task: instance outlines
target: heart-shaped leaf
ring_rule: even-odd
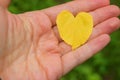
[[[89,38],[92,32],[93,26],[93,20],[92,16],[88,13],[84,12],[81,12],[75,17],[68,11],[65,10],[61,12],[57,17],[57,21],[56,21],[59,33],[61,38],[68,44],[72,46],[72,49],[75,49],[85,43]]]

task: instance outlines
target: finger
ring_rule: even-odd
[[[65,4],[64,4],[57,6],[42,10],[45,14],[49,16],[50,19],[53,24],[54,25],[56,21],[56,17],[58,14],[59,13],[63,10],[68,10],[72,12],[74,14],[75,14],[81,11],[89,11],[94,10],[101,7],[105,6],[109,4],[109,0],[90,0],[92,1],[86,0],[82,0],[78,1],[72,1]]]
[[[7,8],[9,5],[11,0],[0,0],[0,6],[3,6],[1,7]]]
[[[118,7],[114,5],[110,5],[112,6],[107,6],[96,10],[92,12],[89,13],[93,16],[94,24],[95,25],[96,25],[104,21],[105,20],[110,19],[108,18],[119,16],[120,15],[120,11],[119,7]]]
[[[93,32],[89,40],[90,40],[102,34],[109,34],[120,28],[120,22],[119,18],[116,17],[112,17],[114,18],[111,18],[97,25],[96,26],[93,30]]]
[[[4,52],[5,50],[6,45],[5,45],[7,42],[7,38],[8,34],[7,36],[8,29],[7,25],[8,26],[7,22],[7,18],[6,11],[2,8],[4,7],[0,7],[0,58],[2,54],[3,56],[2,52],[3,54],[3,50]]]
[[[64,74],[65,74],[71,70],[71,69],[85,61],[91,57],[96,53],[106,46],[109,42],[110,41],[110,37],[106,34],[104,34],[90,41],[83,46],[79,48],[76,50],[64,55],[62,58],[64,70]]]

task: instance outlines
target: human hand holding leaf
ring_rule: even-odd
[[[109,35],[107,34],[109,34],[118,28],[120,24],[120,20],[116,17],[120,14],[120,11],[118,7],[109,5],[109,0],[80,0],[72,1],[68,3],[50,8],[38,11],[29,12],[17,15],[9,13],[6,8],[8,3],[5,3],[10,0],[5,0],[5,2],[2,1],[4,0],[0,0],[0,53],[0,77],[4,80],[53,80],[57,80],[62,76],[69,72],[72,69],[79,64],[80,64],[92,56],[97,52],[107,45],[110,40]],[[55,24],[56,20],[56,16],[63,10],[67,10],[71,12],[75,15],[76,14],[81,11],[88,12],[92,16],[94,24],[93,32],[90,38],[87,43],[80,47],[79,48],[78,46],[82,43],[80,41],[79,45],[73,44],[76,43],[76,41],[75,40],[79,40],[81,39],[76,39],[77,37],[75,39],[72,43],[76,49],[77,46],[78,48],[75,50],[71,50],[71,46],[68,45],[63,41],[59,38],[58,32],[56,28],[57,28]],[[80,26],[78,27],[80,27],[77,33],[79,33],[79,31],[83,31],[84,34],[86,35],[86,30],[89,30],[85,28],[85,33],[84,30],[80,30],[80,28],[83,29],[84,27]],[[88,37],[85,40],[85,42],[91,33],[91,29],[88,36],[88,33],[87,34]],[[80,18],[80,22],[85,21]],[[69,26],[74,26],[73,23]],[[59,27],[65,27],[60,25]],[[76,31],[76,27],[75,30],[71,30]],[[68,36],[67,33],[66,36]],[[64,20],[63,23],[65,22]],[[76,25],[77,23],[74,24]]]

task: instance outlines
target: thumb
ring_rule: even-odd
[[[3,6],[1,7],[7,8],[9,5],[11,0],[0,0],[0,6]]]
[[[7,18],[5,9],[2,7],[0,7],[0,57],[1,55],[1,54],[4,49],[6,41],[7,35],[7,29],[8,31],[7,27],[8,29],[7,24],[8,26],[7,22]],[[1,1],[2,0],[0,0],[0,1]]]

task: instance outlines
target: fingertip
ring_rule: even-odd
[[[120,28],[120,19],[116,17],[112,17],[114,18],[111,18],[109,24],[110,28],[112,28],[112,30],[116,30]]]
[[[107,44],[109,43],[111,39],[109,35],[108,34],[105,34],[101,35],[101,41],[106,41],[106,45]]]
[[[110,39],[110,36],[108,34],[103,34],[100,37],[98,37],[98,39],[96,39],[97,40],[98,44],[102,44],[102,45],[104,44],[105,45],[109,43],[111,39]],[[102,44],[102,43],[104,43]]]
[[[116,14],[117,12],[119,17],[120,13],[120,8],[119,7],[115,5],[114,5],[109,6],[113,9],[112,10],[116,11]]]
[[[109,35],[107,34],[101,34],[101,35],[91,40],[86,44],[89,48],[87,49],[91,52],[88,53],[96,53],[102,49],[109,43],[111,39]],[[89,50],[90,47],[91,50]]]

